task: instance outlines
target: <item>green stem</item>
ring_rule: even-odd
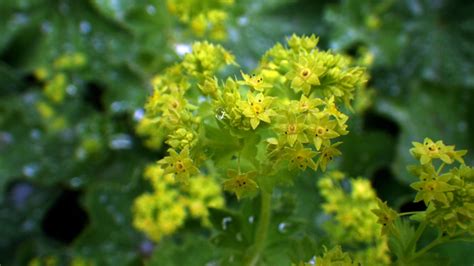
[[[443,162],[438,169],[436,173],[437,176],[439,176],[440,172],[441,172],[445,165],[445,163]]]
[[[411,252],[415,250],[416,246],[416,244],[424,231],[426,227],[428,222],[425,219],[418,227],[415,233],[415,235],[411,240],[408,245],[405,251],[406,252],[410,252],[410,256],[411,254]]]
[[[261,254],[265,248],[265,244],[270,223],[271,213],[271,193],[266,192],[262,190],[261,195],[261,206],[258,225],[255,236],[254,243],[250,250],[250,254],[247,258],[245,265],[250,266],[256,266],[261,258]]]
[[[400,213],[397,215],[402,216],[414,214],[422,213],[425,211],[412,211],[410,212],[406,212]]]
[[[410,259],[410,261],[412,261],[420,257],[433,248],[439,245],[449,241],[456,241],[461,240],[462,242],[462,239],[455,237],[462,236],[465,232],[466,231],[462,231],[452,236],[444,236],[444,238],[440,232],[439,236],[437,238],[423,248],[416,252]]]
[[[429,244],[414,254],[410,259],[412,261],[426,253],[428,251],[436,246],[445,242],[446,238],[440,237],[437,238]]]

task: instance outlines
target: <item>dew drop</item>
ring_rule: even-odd
[[[30,137],[35,140],[37,140],[41,138],[41,131],[37,129],[33,129],[30,133]]]
[[[39,169],[39,167],[38,165],[34,163],[31,163],[24,166],[23,165],[22,172],[23,174],[28,177],[32,177],[36,175]]]
[[[26,14],[22,13],[16,13],[13,17],[11,23],[15,25],[21,25],[25,24],[29,21],[29,17]]]
[[[80,22],[79,27],[81,33],[86,34],[90,33],[92,29],[91,23],[87,21],[84,20]]]
[[[53,28],[50,22],[48,21],[44,21],[41,25],[41,30],[43,33],[47,33],[48,34],[52,32]]]
[[[135,110],[133,114],[133,120],[138,122],[139,121],[143,119],[144,115],[144,110],[140,108],[140,109]]]
[[[248,24],[249,22],[249,21],[248,17],[244,16],[238,18],[238,23],[240,26],[244,26]]]
[[[103,194],[99,196],[99,201],[102,203],[106,203],[108,200],[108,196],[104,194]]]
[[[226,114],[224,109],[222,108],[218,108],[217,110],[216,108],[216,113],[215,115],[216,119],[221,120],[223,120],[225,116],[225,114]]]
[[[150,15],[154,15],[156,13],[156,9],[155,6],[151,5],[148,5],[146,8],[146,12]]]
[[[10,197],[15,207],[19,208],[23,207],[30,196],[31,196],[34,191],[33,187],[28,183],[22,182],[23,183],[16,184],[12,189],[10,193]]]
[[[127,134],[116,134],[118,135],[114,135],[109,143],[109,147],[114,150],[119,150],[130,149],[132,146],[132,141],[131,137]]]
[[[227,230],[228,226],[232,221],[232,218],[230,217],[224,217],[222,220],[222,226],[223,230]]]
[[[0,132],[0,147],[2,147],[4,145],[8,145],[12,143],[13,143],[13,137],[11,133],[7,132]]]
[[[255,219],[255,217],[253,216],[249,216],[248,218],[248,222],[251,224],[253,224]]]
[[[126,106],[124,102],[116,101],[111,104],[111,110],[116,113],[121,112],[122,112],[126,109],[125,106]]]
[[[201,103],[206,102],[207,98],[206,97],[201,95],[201,96],[198,97],[198,102]]]
[[[210,261],[206,263],[205,266],[218,266],[219,265],[218,261]]]
[[[282,224],[281,222],[278,226],[278,231],[281,233],[286,233],[287,229],[287,224],[282,222]]]
[[[191,52],[191,46],[189,44],[185,44],[179,43],[177,44],[175,44],[175,49],[176,53],[180,56],[184,56],[186,54]]]
[[[75,85],[71,84],[66,87],[66,91],[68,95],[72,96],[76,95],[77,91],[77,87]]]
[[[84,182],[84,180],[80,177],[74,177],[72,178],[71,178],[69,182],[71,187],[74,188],[79,188]]]
[[[154,246],[153,242],[149,240],[145,240],[140,243],[140,253],[147,257],[151,256],[153,254]]]

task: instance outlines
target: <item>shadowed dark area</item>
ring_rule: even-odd
[[[50,237],[66,244],[70,243],[79,235],[89,222],[89,218],[83,208],[79,204],[79,199],[82,192],[70,190],[64,190],[47,212],[42,222],[42,228],[45,234]]]
[[[374,131],[381,131],[385,132],[394,137],[398,136],[400,132],[400,128],[398,124],[396,122],[385,116],[377,113],[373,110],[369,110],[365,113],[364,117],[364,121],[363,126],[364,130],[369,131],[373,130]]]
[[[409,212],[418,211],[422,211],[426,210],[426,208],[425,204],[421,201],[416,203],[412,201],[409,201],[400,206],[400,212]]]
[[[89,104],[97,111],[101,112],[105,111],[105,105],[104,107],[103,97],[105,90],[101,85],[96,82],[91,82],[87,83],[86,88],[84,95],[84,100]]]

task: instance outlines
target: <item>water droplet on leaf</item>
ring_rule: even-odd
[[[37,164],[33,163],[25,165],[22,169],[22,173],[26,176],[29,177],[32,177],[36,175],[39,169],[39,166]]]
[[[146,8],[146,12],[150,15],[154,15],[156,13],[156,9],[155,6],[151,5],[148,5]]]
[[[113,136],[109,144],[109,147],[114,150],[118,150],[129,149],[132,147],[132,141],[131,137],[127,134],[118,134],[114,136]]]
[[[92,27],[90,23],[91,22],[86,21],[82,20],[84,21],[81,21],[79,25],[80,31],[81,33],[86,34],[90,33],[92,29]]]
[[[225,116],[225,114],[226,114],[224,109],[222,108],[218,108],[216,111],[215,117],[217,118],[215,119],[222,120],[223,120]]]
[[[254,222],[255,217],[253,216],[249,216],[248,218],[248,222],[251,224],[255,223]]]
[[[278,231],[281,233],[286,233],[287,229],[288,224],[287,226],[287,224],[282,222],[282,224],[281,222],[278,226]]]
[[[230,217],[224,217],[222,220],[222,226],[223,230],[227,230],[228,226],[232,221],[232,218]]]
[[[175,49],[176,53],[180,56],[184,56],[186,54],[191,52],[191,46],[188,44],[183,44],[177,43],[179,44],[175,44]]]
[[[144,110],[140,108],[140,109],[135,110],[133,116],[133,120],[138,122],[139,121],[143,119],[144,115]]]

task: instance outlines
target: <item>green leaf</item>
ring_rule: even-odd
[[[146,262],[146,265],[153,266],[157,265],[170,266],[195,265],[207,265],[217,261],[220,257],[220,253],[219,250],[212,246],[206,238],[201,235],[194,233],[183,233],[168,241],[164,241],[156,247],[150,260]]]

